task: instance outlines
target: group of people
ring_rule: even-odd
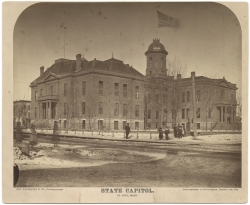
[[[162,128],[159,128],[159,140],[162,140],[163,138],[163,134],[165,134],[165,139],[168,140],[169,140],[169,135],[168,137],[169,133],[169,128],[168,127],[164,130],[164,132]]]
[[[174,137],[177,138],[181,138],[185,136],[186,134],[186,132],[185,127],[179,124],[177,125],[176,123],[174,126]]]
[[[60,140],[58,125],[58,122],[56,121],[54,121],[53,131],[52,142],[54,145],[54,147],[58,146],[58,144]],[[35,129],[35,125],[33,125],[35,124],[31,125],[30,129],[31,133],[29,140],[30,145],[33,146],[37,144],[37,133]]]

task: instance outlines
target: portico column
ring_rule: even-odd
[[[223,106],[221,106],[220,113],[220,122],[223,122]]]
[[[48,112],[48,119],[51,119],[51,101],[49,101],[49,105],[48,109],[49,107]]]

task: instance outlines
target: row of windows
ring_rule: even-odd
[[[115,103],[114,106],[114,115],[117,116],[119,115],[119,103]],[[102,115],[104,110],[103,107],[103,102],[99,102],[98,114]],[[83,116],[86,112],[86,103],[84,102],[82,102],[81,108],[82,114]],[[127,116],[128,110],[127,104],[123,104],[123,116]],[[135,105],[135,117],[139,117],[139,105]],[[67,103],[64,103],[64,115],[67,115]]]
[[[103,120],[98,120],[97,125],[98,125],[98,129],[103,129],[104,127],[104,125]],[[114,130],[118,130],[119,128],[119,121],[114,121],[113,127],[114,125]],[[82,120],[82,129],[86,129],[86,121],[84,120]],[[67,128],[67,120],[63,120],[63,128]],[[135,122],[135,129],[139,129],[139,122]],[[123,128],[124,130],[127,123],[126,121],[123,121]],[[61,123],[61,120],[59,120],[59,123]]]
[[[159,94],[155,94],[154,96],[155,100],[157,103],[161,102],[166,103],[167,99],[167,95],[165,94],[162,95],[162,99],[161,100],[161,95]],[[152,100],[152,94],[150,93],[148,93],[148,102],[149,104]]]
[[[190,112],[189,108],[182,108],[182,119],[189,119],[190,117]],[[200,108],[197,108],[196,113],[196,118],[200,118],[201,114],[200,116]],[[208,108],[208,118],[211,118],[212,109],[210,108]],[[151,119],[151,111],[152,110],[148,109],[147,118],[150,119]],[[156,110],[156,114],[155,117],[156,115],[155,119],[158,119],[159,117],[159,112],[160,111]],[[174,110],[172,110],[172,119],[174,119]]]

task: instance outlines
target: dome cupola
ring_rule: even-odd
[[[150,44],[147,51],[146,50],[145,55],[147,55],[151,53],[161,53],[167,55],[168,55],[168,53],[165,49],[164,45],[160,43],[160,39],[155,38],[154,40],[153,38],[153,43]]]

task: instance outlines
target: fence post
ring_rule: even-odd
[[[137,130],[137,140],[138,138],[138,128]]]
[[[150,132],[150,139],[152,139],[151,133],[151,129]]]
[[[114,130],[112,130],[112,137],[114,137]]]
[[[93,128],[92,130],[92,137],[93,135]]]

